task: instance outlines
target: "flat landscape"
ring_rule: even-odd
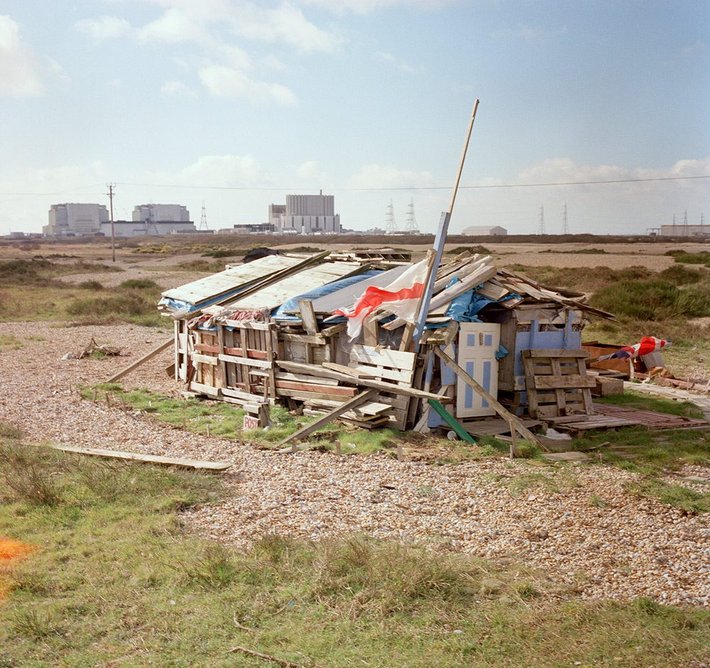
[[[277,453],[269,434],[254,438],[213,402],[183,402],[180,386],[164,372],[173,356],[170,348],[111,387],[103,385],[114,373],[172,336],[172,322],[153,309],[161,292],[218,270],[266,238],[203,238],[120,243],[114,264],[107,242],[0,245],[0,442],[0,536],[33,546],[15,565],[0,566],[0,629],[0,666],[89,665],[265,665],[270,661],[292,666],[407,665],[704,666],[709,665],[710,591],[708,431],[650,433],[634,428],[581,438],[575,447],[592,453],[586,464],[552,463],[537,457],[507,460],[505,444],[486,439],[475,446],[393,432],[367,442],[355,427],[326,431],[317,448],[293,455]],[[708,245],[683,243],[598,243],[468,243],[494,256],[496,264],[526,273],[545,284],[579,290],[618,320],[591,324],[585,338],[629,345],[645,334],[674,339],[666,361],[676,377],[710,381]],[[41,445],[77,446],[229,462],[232,468],[218,476],[187,474],[145,466],[99,462],[51,452]],[[699,406],[638,395],[638,406],[709,418],[707,396],[698,395]],[[382,240],[335,244],[310,239],[282,247],[303,251],[382,247]],[[93,341],[123,354],[78,356]],[[390,245],[423,256],[427,246],[394,241]],[[300,418],[283,415],[283,428],[295,429]],[[467,245],[456,240],[446,249],[453,254]],[[178,400],[187,408],[176,416]]]

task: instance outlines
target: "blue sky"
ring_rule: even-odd
[[[432,232],[448,202],[473,101],[481,101],[451,228],[453,233],[469,225],[502,225],[512,233],[535,233],[543,205],[547,233],[561,233],[563,204],[567,205],[570,232],[640,233],[688,214],[688,222],[710,221],[710,177],[710,164],[710,1],[560,0],[305,0],[249,2],[238,0],[0,0],[0,232],[41,230],[52,202],[107,202],[105,183],[116,182],[115,217],[129,218],[134,205],[148,202],[185,203],[198,223],[203,202],[210,228],[265,221],[270,202],[282,202],[287,193],[333,193],[345,228],[384,227],[387,204],[392,200],[397,223],[404,228],[407,206],[413,200],[419,229]]]

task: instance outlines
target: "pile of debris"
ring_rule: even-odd
[[[366,294],[392,295],[391,288],[411,273],[412,265],[397,258],[357,258],[326,252],[308,256],[289,254],[267,256],[163,293],[159,309],[174,318],[175,379],[185,382],[190,393],[241,405],[252,418],[254,426],[268,422],[268,407],[276,402],[311,415],[326,412],[325,420],[339,417],[368,430],[385,425],[422,431],[443,427],[463,438],[480,428],[480,419],[495,416],[503,431],[537,441],[521,418],[526,411],[536,421],[592,414],[591,391],[596,382],[586,376],[580,336],[589,316],[613,317],[586,304],[581,294],[548,288],[518,273],[496,267],[491,257],[465,252],[438,264],[423,332],[415,341],[413,319],[404,317],[390,298],[367,313],[355,338],[348,336],[348,318],[333,313],[350,313]]]

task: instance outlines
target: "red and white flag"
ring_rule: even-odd
[[[418,303],[423,293],[427,270],[427,261],[424,260],[411,266],[390,284],[385,288],[373,286],[368,286],[363,294],[350,309],[339,309],[334,311],[333,315],[342,315],[348,318],[347,332],[350,339],[354,339],[360,334],[365,318],[376,310],[382,308],[409,322],[414,322]]]

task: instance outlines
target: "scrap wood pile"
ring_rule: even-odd
[[[462,434],[461,417],[498,414],[514,434],[535,440],[518,416],[499,403],[495,386],[497,356],[509,354],[495,337],[483,333],[483,328],[500,327],[485,322],[488,308],[511,312],[527,304],[550,309],[557,314],[571,310],[611,317],[585,304],[581,295],[553,290],[512,271],[495,268],[491,257],[464,252],[440,263],[435,274],[423,333],[415,342],[412,308],[422,308],[421,290],[415,290],[426,262],[393,266],[391,257],[363,261],[343,254],[287,255],[268,256],[227,270],[164,293],[159,308],[175,319],[175,375],[192,393],[241,405],[262,424],[269,417],[262,408],[276,402],[308,414],[326,413],[325,420],[339,418],[367,429],[388,425],[422,431],[441,426]],[[461,358],[465,346],[487,347],[488,358],[478,366]],[[466,413],[466,403],[474,394],[479,400],[479,413]]]

